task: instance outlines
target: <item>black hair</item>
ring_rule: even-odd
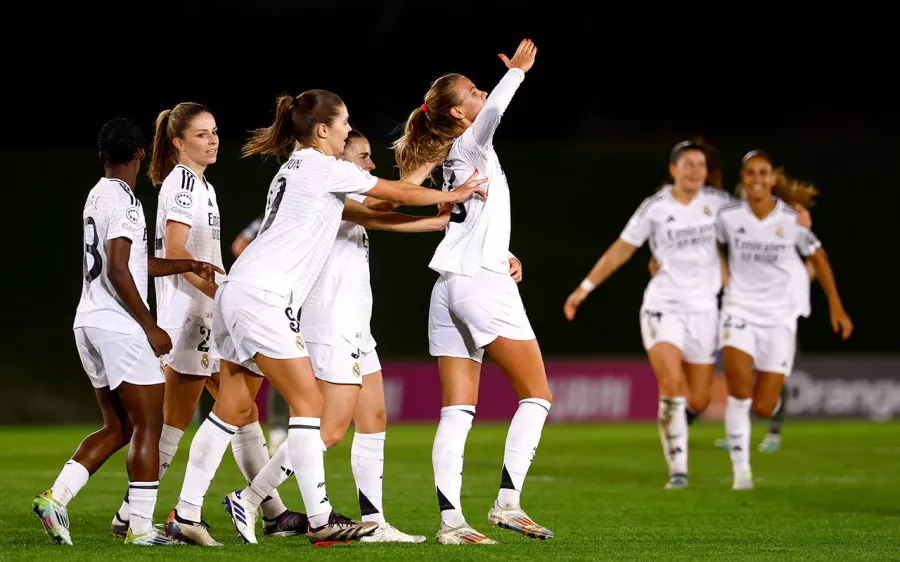
[[[115,118],[104,124],[98,136],[97,145],[100,152],[100,158],[104,165],[125,164],[132,161],[139,149],[144,148],[145,144],[142,131],[135,121],[129,118]]]
[[[686,140],[675,145],[670,152],[670,163],[676,163],[680,157],[685,151],[692,150],[697,150],[706,154],[706,149],[699,143],[692,140]]]
[[[347,139],[347,141],[354,139],[364,139],[366,138],[364,134],[358,130],[354,128],[349,133]]]

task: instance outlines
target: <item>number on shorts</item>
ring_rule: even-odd
[[[739,330],[746,328],[746,324],[741,318],[734,322],[732,315],[728,314],[723,324],[723,328],[733,328]]]
[[[95,221],[93,217],[86,217],[83,222],[84,236],[85,241],[84,243],[83,270],[84,279],[89,283],[95,280],[101,274],[102,268],[102,258],[98,250],[99,240]],[[88,254],[92,257],[92,265],[88,268]],[[92,241],[88,244],[89,232]]]
[[[287,307],[285,310],[285,314],[289,320],[289,325],[291,330],[295,333],[300,333],[299,313],[295,318],[292,307]]]
[[[211,331],[204,327],[199,327],[200,334],[203,339],[197,347],[197,351],[208,353],[210,348],[209,346],[209,342]]]
[[[265,222],[258,232],[258,237],[271,226],[278,211],[283,198],[286,187],[286,178],[282,176],[277,179],[277,188],[278,190],[270,206],[269,213]]]
[[[450,222],[457,223],[463,223],[467,216],[467,211],[463,203],[454,203],[454,206],[457,212],[452,212],[450,216]],[[445,191],[452,191],[456,178],[455,171],[451,171],[450,176],[444,182],[443,187]]]

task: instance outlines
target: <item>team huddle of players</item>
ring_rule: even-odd
[[[148,174],[159,190],[153,256],[149,256],[144,210],[132,191],[146,155],[140,128],[128,118],[109,121],[100,132],[98,146],[105,173],[89,193],[83,211],[84,243],[82,296],[73,325],[77,348],[103,414],[104,427],[84,439],[51,487],[34,499],[33,508],[47,534],[58,544],[72,544],[67,505],[112,454],[128,445],[129,488],[109,530],[128,544],[221,546],[202,517],[204,499],[229,444],[248,485],[227,495],[222,502],[241,541],[255,545],[259,516],[265,536],[305,536],[316,546],[342,542],[423,542],[425,537],[403,533],[385,520],[382,489],[386,420],[381,369],[370,328],[372,304],[367,228],[409,233],[443,230],[445,235],[428,266],[440,275],[431,294],[428,349],[438,360],[444,403],[432,448],[435,488],[441,520],[435,540],[442,544],[497,544],[467,523],[460,502],[465,443],[476,413],[481,361],[486,350],[507,374],[520,401],[507,435],[497,497],[487,514],[490,524],[542,540],[555,535],[523,512],[519,498],[552,402],[541,352],[518,292],[522,264],[510,253],[510,190],[492,142],[504,112],[534,62],[537,48],[526,38],[511,58],[500,56],[508,70],[489,96],[461,74],[446,74],[434,82],[394,145],[401,181],[375,178],[366,138],[352,130],[347,106],[336,94],[319,89],[278,97],[274,124],[254,131],[243,147],[243,156],[276,156],[285,161],[271,182],[259,230],[226,275],[222,261],[217,194],[204,171],[217,160],[218,132],[214,115],[200,104],[183,103],[157,117]],[[726,284],[720,331],[730,396],[726,424],[738,488],[752,487],[747,449],[750,410],[769,415],[792,360],[796,317],[803,309],[793,291],[799,251],[810,259],[832,305],[832,321],[849,335],[850,321],[842,311],[827,260],[795,209],[773,194],[776,176],[769,160],[759,152],[744,158],[746,201],[734,201],[722,191],[708,187],[707,150],[685,142],[672,152],[673,183],[645,201],[621,236],[565,305],[570,320],[588,293],[649,239],[657,264],[640,314],[644,340],[660,383],[660,429],[670,468],[669,488],[687,486],[687,406],[699,414],[703,377],[716,356],[719,321],[715,295]],[[351,458],[361,517],[358,522],[334,511],[327,495],[323,453],[343,439],[352,419],[355,425]],[[193,438],[179,498],[162,526],[152,525],[159,484],[174,457],[205,387],[216,404]],[[287,437],[270,458],[254,401],[264,376],[290,407]],[[287,509],[276,489],[293,475],[299,487],[306,514]],[[397,206],[439,206],[436,217],[419,217],[395,212]],[[723,283],[717,240],[729,246],[728,281]],[[441,190],[420,187],[439,165],[444,179]],[[156,279],[156,319],[147,308],[147,281]]]

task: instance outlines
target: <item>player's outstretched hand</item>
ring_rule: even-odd
[[[460,203],[467,201],[472,195],[478,195],[483,198],[487,198],[487,192],[480,186],[487,182],[488,178],[475,178],[478,174],[478,170],[475,170],[471,177],[463,184],[452,191],[455,197],[453,202]]]
[[[215,265],[200,261],[192,260],[191,267],[191,272],[197,275],[207,281],[215,282],[215,273],[225,274],[224,271]]]
[[[511,60],[504,54],[498,55],[508,69],[518,68],[527,73],[533,65],[537,51],[535,44],[529,39],[523,39]]]

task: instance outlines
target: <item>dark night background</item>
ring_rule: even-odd
[[[6,379],[40,400],[3,416],[9,419],[48,415],[60,401],[89,398],[70,329],[81,285],[80,214],[86,194],[104,172],[96,158],[95,139],[101,125],[111,117],[134,116],[150,138],[156,113],[181,101],[201,101],[214,111],[223,143],[217,163],[206,171],[219,196],[226,267],[232,263],[229,247],[235,235],[264,208],[266,188],[278,164],[237,157],[249,129],[270,124],[277,94],[315,88],[333,89],[347,102],[353,125],[367,134],[375,150],[376,174],[396,178],[389,144],[411,110],[420,104],[431,81],[446,72],[461,71],[489,91],[506,70],[496,53],[512,54],[521,38],[532,38],[540,49],[536,60],[504,118],[495,143],[513,192],[512,250],[524,263],[523,299],[546,355],[642,355],[637,312],[648,276],[646,247],[591,296],[573,325],[562,316],[562,302],[622,229],[639,202],[667,179],[667,155],[672,144],[698,133],[717,146],[725,167],[726,188],[733,189],[740,156],[752,148],[765,148],[792,175],[816,183],[822,193],[813,213],[814,227],[830,256],[845,305],[857,328],[846,344],[831,333],[826,302],[819,286],[813,288],[813,316],[800,324],[799,340],[802,351],[875,353],[897,351],[893,322],[897,315],[891,244],[896,232],[898,120],[895,80],[897,43],[890,21],[896,9],[859,3],[826,8],[814,3],[627,4],[522,3],[289,3],[149,5],[120,3],[87,7],[34,6],[4,38],[6,85],[2,166],[13,171],[7,194],[4,348]],[[428,297],[436,275],[426,266],[442,234],[402,235],[374,232],[371,263],[375,304],[373,328],[382,358],[426,357]],[[152,233],[156,191],[142,173],[137,188]]]

